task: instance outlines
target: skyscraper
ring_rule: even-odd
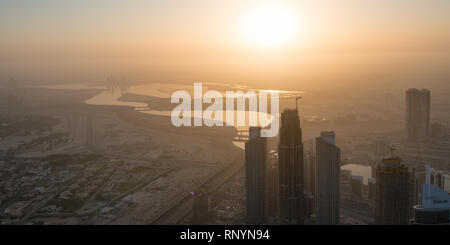
[[[281,116],[280,139],[278,147],[279,161],[279,218],[282,223],[293,224],[303,224],[304,222],[305,209],[303,170],[303,153],[302,134],[299,117],[297,109],[285,109]]]
[[[397,157],[393,157],[384,159],[378,164],[376,172],[376,191],[375,220],[376,224],[387,225],[405,225],[409,223],[410,206],[411,204],[409,194],[410,196],[410,179],[411,175],[408,168],[402,164],[402,160]]]
[[[329,225],[335,225],[339,224],[339,198],[340,176],[340,149],[335,144],[335,132],[322,132],[320,137],[316,138],[316,192],[317,214],[317,220],[318,224]]]
[[[266,197],[266,213],[267,219],[268,219],[266,223],[271,224],[272,220],[276,219],[278,216],[278,190],[279,192],[278,183],[278,163],[277,161],[275,162],[269,162],[268,166],[267,177],[267,181],[266,190],[267,188]]]
[[[406,90],[406,131],[408,139],[412,141],[417,141],[422,142],[427,140],[428,138],[430,127],[430,91],[426,89],[419,90],[414,88]]]
[[[261,127],[250,127],[249,132],[249,141],[245,143],[246,179],[246,196],[247,206],[246,210],[247,222],[251,224],[260,224],[266,222],[266,195],[267,161],[267,145],[266,138],[260,136]]]

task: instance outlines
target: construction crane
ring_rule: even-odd
[[[296,103],[296,110],[298,110],[298,100],[302,98],[303,97],[299,96],[292,95],[292,96],[281,98],[279,99],[294,99],[295,97]]]

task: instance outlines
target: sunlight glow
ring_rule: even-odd
[[[288,42],[293,40],[295,35],[295,20],[294,16],[288,8],[284,8],[280,6],[267,5],[269,6],[262,6],[255,9],[247,16],[245,27],[245,34],[251,43],[260,45],[264,47],[278,47],[284,45]]]

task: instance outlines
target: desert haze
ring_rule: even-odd
[[[0,224],[129,224],[152,225],[197,224],[216,225],[235,224],[402,224],[430,222],[415,219],[415,215],[427,210],[431,195],[441,196],[450,190],[450,0],[389,0],[249,1],[174,0],[156,1],[121,0],[113,1],[1,0],[0,8]],[[171,112],[182,102],[172,98],[176,91],[184,91],[195,100],[194,83],[203,83],[203,94],[213,90],[222,96],[228,91],[254,91],[259,100],[261,91],[280,94],[278,112],[266,112],[272,120],[280,120],[280,134],[271,138],[255,137],[261,125],[230,125],[223,119],[224,126],[188,126],[172,125]],[[402,205],[392,205],[385,191],[389,189]],[[395,180],[404,180],[394,185],[383,174],[396,173]],[[246,104],[244,113],[247,117],[252,112]],[[200,104],[203,111],[213,102]]]

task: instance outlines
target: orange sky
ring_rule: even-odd
[[[56,81],[101,80],[108,74],[124,74],[137,81],[150,82],[170,81],[183,82],[203,81],[208,82],[228,82],[258,84],[266,86],[312,86],[318,83],[351,83],[369,79],[408,79],[414,74],[425,80],[428,74],[445,79],[449,65],[450,39],[450,1],[442,0],[422,1],[418,0],[378,1],[351,0],[290,1],[219,1],[203,0],[181,1],[172,0],[160,1],[105,1],[5,0],[0,3],[0,67],[1,79],[13,76],[23,80]],[[295,17],[296,35],[288,42],[275,47],[262,47],[247,41],[244,28],[246,18],[252,11],[263,5],[279,5]]]

